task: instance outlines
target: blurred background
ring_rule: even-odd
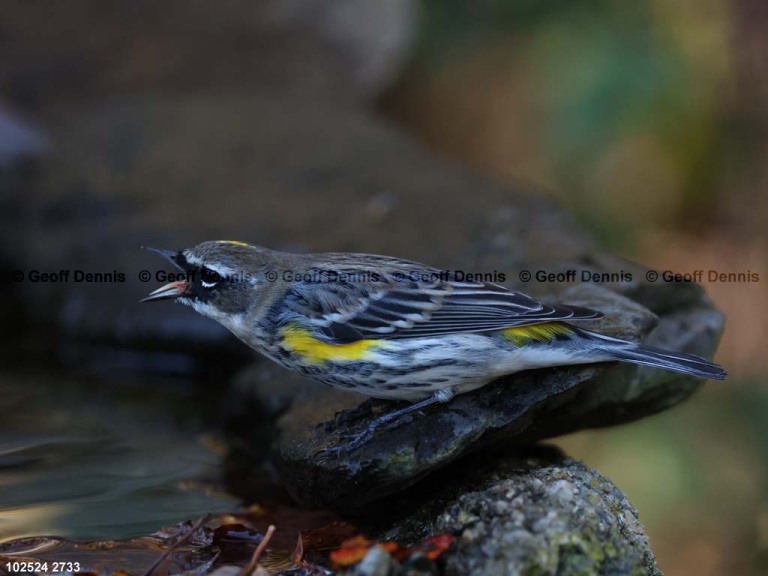
[[[201,2],[10,2],[4,3],[0,27],[0,202],[5,233],[0,261],[7,270],[83,266],[134,271],[156,265],[134,248],[154,241],[174,249],[202,239],[236,237],[276,247],[387,252],[448,266],[482,228],[483,221],[516,190],[555,197],[604,248],[658,270],[705,271],[704,285],[727,321],[717,360],[730,371],[725,384],[709,383],[689,401],[673,410],[621,428],[581,433],[557,441],[567,452],[610,477],[638,508],[662,570],[669,575],[768,574],[768,356],[764,353],[768,294],[765,232],[768,220],[768,5],[758,0],[588,1],[534,0],[293,0]],[[69,469],[62,477],[81,486],[77,494],[49,495],[50,486],[28,487],[54,453],[68,461],[105,462],[82,437],[108,439],[116,475],[139,475],[134,457],[151,469],[151,486],[127,484],[102,502],[88,529],[109,523],[117,502],[136,492],[155,509],[170,493],[180,500],[167,517],[232,505],[231,498],[212,489],[181,494],[174,487],[181,476],[212,476],[216,449],[205,442],[179,448],[189,468],[170,471],[160,454],[146,455],[160,433],[198,435],[206,410],[190,415],[211,387],[181,383],[192,373],[210,382],[206,352],[232,348],[208,324],[174,309],[175,321],[154,329],[159,313],[117,307],[115,293],[132,304],[153,286],[132,281],[107,295],[103,286],[64,295],[50,286],[11,285],[4,280],[4,326],[20,326],[5,345],[3,463],[0,537],[65,532],[73,519],[61,510],[91,505],[101,471]],[[447,168],[437,177],[417,167],[426,151],[469,170]],[[708,271],[758,273],[756,282],[709,282]],[[64,388],[77,398],[77,411],[52,412]],[[144,439],[136,418],[160,427]],[[161,376],[127,378],[152,364]],[[119,405],[121,418],[105,428],[103,413],[113,414]],[[452,181],[469,182],[479,173],[478,189]],[[39,373],[40,357],[55,369]],[[21,417],[20,406],[37,416]]]
[[[557,442],[569,452],[610,476],[639,509],[661,568],[668,574],[739,574],[768,572],[767,446],[768,372],[763,342],[766,299],[766,221],[768,209],[768,4],[752,0],[617,2],[426,1],[426,14],[414,59],[383,102],[384,110],[432,149],[463,162],[499,180],[552,193],[608,248],[658,270],[757,271],[759,283],[704,283],[715,304],[726,314],[726,330],[715,359],[727,367],[730,376],[725,386],[707,385],[692,401],[679,408],[617,430],[581,433]]]

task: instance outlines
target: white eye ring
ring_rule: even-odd
[[[200,268],[201,282],[201,286],[206,289],[212,288],[222,281],[222,279],[218,272],[204,266]],[[205,281],[204,278],[208,274],[213,277],[212,281]]]

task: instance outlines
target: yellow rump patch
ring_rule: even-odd
[[[518,347],[522,346],[532,341],[545,343],[553,341],[558,335],[567,335],[571,333],[572,329],[564,324],[556,322],[545,323],[509,328],[502,331],[503,336],[513,344]]]
[[[310,331],[295,325],[290,325],[282,330],[282,344],[284,348],[302,357],[304,363],[316,365],[329,361],[344,362],[364,360],[370,351],[375,348],[386,346],[386,342],[368,339],[346,344],[331,344],[320,340],[311,335]]]
[[[241,241],[225,240],[217,240],[216,243],[223,244],[227,244],[244,247],[248,247],[252,246],[247,243]]]

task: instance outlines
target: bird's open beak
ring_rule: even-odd
[[[153,252],[160,255],[165,258],[180,270],[186,271],[186,268],[184,267],[185,259],[180,252],[175,252],[157,248],[145,246],[142,246],[142,250],[143,249]]]
[[[144,302],[164,300],[177,298],[185,294],[189,286],[188,282],[181,281],[177,281],[166,284],[151,293],[146,297],[139,301]]]
[[[139,302],[147,302],[174,299],[189,293],[190,283],[186,281],[175,281],[164,285],[151,293]],[[188,270],[188,265],[185,258],[181,252],[176,252],[150,247],[143,246],[142,248],[158,254],[166,259],[170,262],[178,269],[187,272]]]

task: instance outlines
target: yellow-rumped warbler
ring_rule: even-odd
[[[457,280],[456,275],[424,265],[387,256],[340,253],[314,254],[291,254],[231,241],[210,241],[177,253],[154,249],[187,274],[183,280],[170,283],[151,293],[144,301],[174,299],[221,323],[249,346],[283,366],[326,384],[376,398],[412,401],[422,407],[480,387],[501,376],[528,369],[619,360],[661,368],[699,377],[721,380],[726,377],[723,368],[696,356],[640,345],[577,328],[569,322],[601,318],[601,312],[573,306],[544,304],[523,294],[492,283]]]

